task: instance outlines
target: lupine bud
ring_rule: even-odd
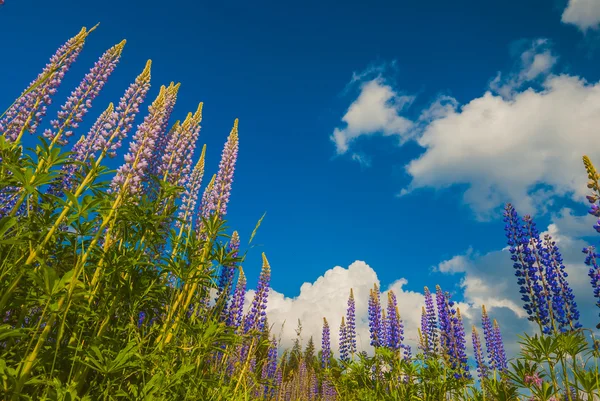
[[[184,223],[190,226],[193,224],[193,215],[196,208],[199,190],[201,186],[204,173],[206,146],[204,144],[201,155],[193,171],[192,171],[190,179],[186,181],[185,190],[182,199],[179,215],[178,214],[179,219],[184,221]],[[180,228],[181,222],[177,221],[176,226]]]

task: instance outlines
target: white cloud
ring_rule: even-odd
[[[562,22],[575,25],[582,31],[585,32],[589,29],[597,29],[600,25],[600,3],[596,0],[570,0],[562,15]]]
[[[507,100],[488,92],[445,117],[434,121],[426,127],[417,142],[426,150],[420,157],[410,162],[406,168],[413,179],[403,195],[417,188],[430,187],[440,189],[456,184],[467,184],[468,188],[464,194],[465,203],[470,204],[480,219],[490,218],[492,210],[508,200],[525,213],[544,211],[550,199],[555,196],[572,195],[573,199],[580,200],[587,192],[586,179],[581,160],[582,154],[587,154],[594,159],[600,158],[600,143],[592,140],[600,123],[600,83],[589,84],[576,76],[550,76],[545,80],[541,91],[526,90]]]
[[[439,97],[413,121],[402,116],[404,106],[414,98],[402,95],[380,77],[364,83],[359,96],[351,105],[342,120],[348,125],[342,129],[336,128],[332,137],[340,154],[346,152],[356,138],[381,133],[385,135],[398,135],[401,144],[412,138],[425,152],[404,167],[413,180],[398,194],[404,196],[420,188],[444,189],[457,184],[467,185],[463,200],[470,206],[479,220],[487,220],[498,215],[498,207],[507,202],[511,202],[524,213],[545,212],[557,196],[566,196],[578,201],[586,194],[585,175],[581,160],[582,154],[587,154],[594,160],[600,160],[600,142],[593,140],[600,125],[600,83],[589,83],[577,76],[551,74],[557,59],[552,53],[547,40],[539,39],[529,43],[529,47],[519,55],[514,72],[504,75],[500,74],[490,84],[491,90],[459,107],[457,100],[447,96]]]
[[[401,116],[400,112],[413,101],[413,97],[400,95],[380,77],[362,84],[358,98],[351,105],[341,120],[346,124],[346,128],[335,128],[331,139],[335,143],[338,154],[342,154],[347,151],[351,142],[361,136],[378,134],[406,136],[414,125],[411,121]]]

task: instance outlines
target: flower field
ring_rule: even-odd
[[[522,335],[520,354],[508,359],[499,323],[482,307],[479,326],[465,327],[459,307],[440,286],[425,288],[418,348],[411,348],[405,341],[401,306],[392,290],[384,298],[375,284],[367,301],[371,351],[358,349],[356,335],[356,299],[349,287],[346,314],[334,322],[315,316],[322,324],[322,336],[301,344],[299,335],[291,349],[282,349],[267,316],[271,274],[278,274],[278,266],[271,267],[264,253],[258,283],[247,283],[242,266],[246,258],[242,244],[251,244],[262,218],[249,238],[242,238],[228,226],[227,216],[239,147],[238,120],[234,121],[222,151],[216,176],[204,176],[206,148],[198,146],[203,103],[177,121],[173,113],[180,85],[175,82],[151,92],[151,64],[149,60],[115,104],[95,105],[96,98],[118,66],[126,44],[124,40],[105,51],[61,106],[56,116],[45,115],[59,87],[87,41],[98,33],[95,28],[82,30],[60,47],[23,93],[0,117],[0,393],[5,400],[464,400],[510,400],[571,401],[600,399],[600,343],[591,329],[580,326],[580,313],[597,316],[600,310],[578,310],[576,297],[593,297],[600,308],[600,267],[595,247],[584,248],[582,258],[589,268],[589,292],[573,294],[558,246],[549,234],[541,237],[532,216],[522,216],[508,203],[503,213],[510,259],[505,262],[522,296],[522,306],[539,331]],[[600,218],[600,175],[585,155],[582,164],[589,179],[589,213]],[[107,158],[123,159],[116,172],[105,167]],[[25,135],[38,135],[35,149],[23,146]],[[251,305],[243,305],[248,287],[256,288]],[[85,133],[78,128],[84,119],[96,120]],[[339,333],[339,343],[332,347],[331,332]],[[600,219],[594,229],[600,233]]]

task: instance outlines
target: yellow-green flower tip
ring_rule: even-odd
[[[266,253],[262,253],[263,267],[264,270],[270,270],[270,266],[265,254]]]
[[[234,240],[239,241],[239,235],[237,231],[234,231],[232,234],[231,240],[232,238],[232,240],[236,239]]]

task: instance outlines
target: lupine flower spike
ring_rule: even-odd
[[[199,192],[201,186],[204,173],[205,163],[206,146],[204,144],[200,157],[189,178],[186,183],[178,218],[190,227],[192,226],[193,222],[192,220],[194,211],[195,211]],[[181,221],[176,221],[177,228],[181,225]]]
[[[80,32],[60,47],[43,70],[18,99],[9,107],[4,116],[0,116],[0,131],[10,142],[18,142],[25,131],[29,131],[31,135],[35,133],[42,119],[46,115],[47,106],[51,104],[51,98],[56,92],[65,74],[81,52],[86,38],[93,29],[88,31],[83,27]]]
[[[347,328],[344,316],[342,316],[339,332],[339,349],[340,359],[344,362],[348,362],[349,358],[347,334]]]
[[[259,280],[250,309],[244,320],[244,333],[248,333],[252,330],[262,331],[264,329],[266,320],[266,312],[268,297],[271,271],[268,261],[264,253],[262,254],[263,264],[261,273],[259,277]]]
[[[347,334],[346,338],[347,342],[347,348],[348,354],[352,357],[356,352],[356,316],[355,318],[356,310],[355,301],[353,291],[351,287],[349,298],[347,303],[346,322],[346,329]]]
[[[72,129],[77,128],[79,124],[92,106],[92,103],[104,86],[118,63],[126,41],[123,41],[106,51],[87,74],[79,85],[71,94],[59,112],[57,119],[50,122],[52,129],[48,129],[44,132],[44,136],[54,143],[56,142],[63,145],[67,143],[67,140],[73,133]]]
[[[323,318],[322,342],[321,363],[322,369],[327,369],[329,366],[329,361],[331,357],[330,334],[330,329],[326,318]]]
[[[227,205],[229,201],[237,158],[239,145],[238,128],[238,119],[236,119],[230,134],[224,147],[219,168],[212,191],[207,196],[207,202],[202,204],[202,214],[205,219],[215,213],[222,217],[226,215]]]

